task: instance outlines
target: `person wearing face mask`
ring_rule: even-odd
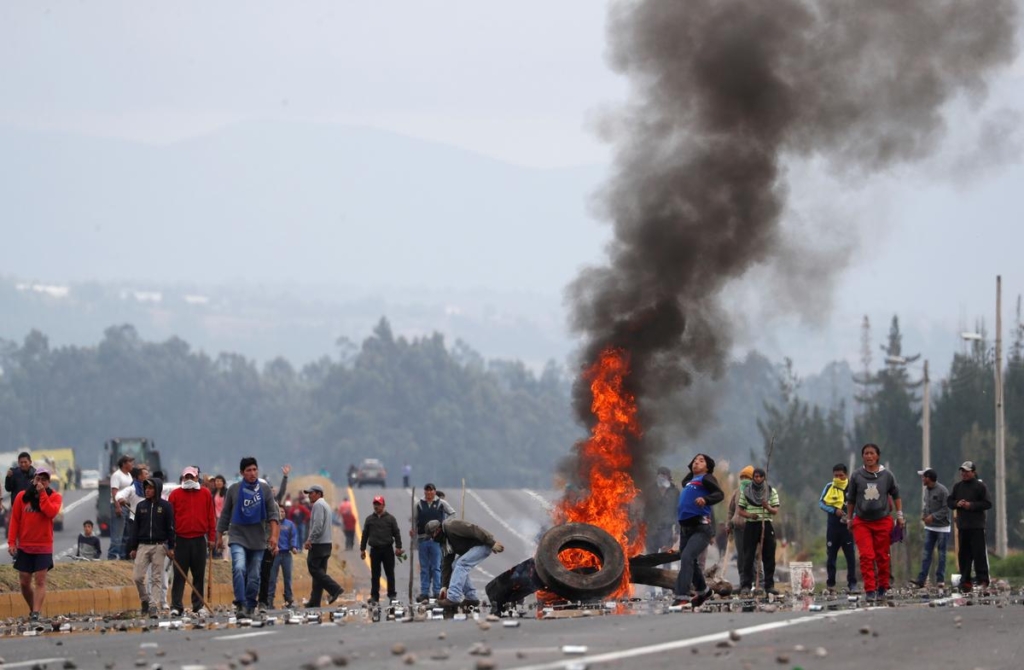
[[[679,496],[679,489],[673,482],[669,468],[662,466],[657,469],[656,484],[654,492],[648,496],[646,505],[647,527],[646,549],[648,553],[671,551],[675,544],[678,534],[678,528],[676,512]]]
[[[696,609],[713,594],[696,562],[699,556],[709,545],[714,535],[714,529],[711,523],[711,506],[724,501],[724,493],[713,474],[715,465],[714,459],[704,454],[697,454],[688,465],[689,472],[683,480],[683,487],[678,499],[677,517],[680,528],[680,568],[676,585],[676,604],[690,603]],[[690,601],[689,596],[691,585],[696,589],[697,595]]]
[[[839,462],[833,469],[833,480],[825,486],[819,499],[819,508],[828,515],[827,526],[827,556],[826,569],[827,575],[826,588],[829,593],[834,593],[836,584],[837,558],[839,551],[843,552],[847,566],[847,583],[849,592],[853,593],[857,591],[855,548],[852,535],[849,529],[846,507],[846,493],[848,485],[847,466]]]
[[[192,583],[195,589],[191,594],[192,611],[201,616],[208,614],[204,609],[202,597],[208,552],[216,545],[216,521],[213,497],[210,491],[199,483],[198,467],[188,466],[182,472],[180,486],[170,493],[169,499],[174,515],[176,541],[175,556],[177,563],[173,576],[171,591],[171,601],[172,617],[184,613],[183,598],[187,574],[191,573]]]

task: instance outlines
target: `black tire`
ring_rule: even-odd
[[[609,533],[593,525],[580,523],[570,523],[551,528],[541,538],[534,556],[537,575],[547,588],[567,600],[595,600],[603,598],[616,591],[621,584],[625,566],[624,552],[619,544]],[[574,548],[588,551],[599,558],[601,565],[600,569],[586,574],[570,570],[563,565],[558,555],[562,550]]]

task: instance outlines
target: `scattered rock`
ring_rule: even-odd
[[[407,653],[403,658],[403,663],[407,665],[412,665],[416,663],[417,659],[416,655],[412,653]]]
[[[722,640],[717,643],[715,647],[722,648],[731,648],[735,646],[735,643],[731,640]]]
[[[807,650],[805,646],[801,644],[798,644],[794,646],[793,651],[799,653],[807,652],[805,651]]]
[[[739,632],[735,630],[731,630],[729,633],[729,639],[735,642],[739,641],[741,638],[741,636]]]
[[[492,652],[490,647],[482,643],[475,643],[470,649],[468,653],[471,655],[480,656],[490,656]]]
[[[860,634],[865,635],[869,635],[871,632],[871,628],[868,626],[862,626],[859,630]]]
[[[446,660],[450,658],[449,654],[446,650],[442,649],[434,652],[430,655],[431,660]]]
[[[77,664],[71,659],[66,659],[64,662],[62,667],[66,670],[72,670],[77,668]],[[3,663],[2,659],[0,659],[0,665],[4,664]]]
[[[490,629],[491,627],[490,623],[486,621],[482,621],[478,623],[478,628],[481,630],[485,631]]]
[[[494,661],[489,659],[479,659],[476,663],[476,670],[493,670],[497,667]]]
[[[348,656],[337,654],[332,657],[332,663],[337,667],[343,667],[348,665]]]
[[[780,664],[787,664],[790,662],[790,658],[788,654],[784,653],[779,653],[775,660]]]
[[[391,653],[397,656],[406,653],[406,648],[404,644],[400,643],[395,643],[391,649]]]
[[[814,651],[815,656],[822,658],[827,657],[828,653],[827,649],[819,646]]]
[[[446,639],[447,636],[445,631],[441,631],[438,636],[438,639],[442,640]]]

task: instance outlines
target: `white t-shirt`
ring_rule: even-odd
[[[113,493],[114,489],[121,490],[133,484],[133,479],[130,473],[125,473],[120,469],[116,469],[110,478],[110,485],[113,498]]]

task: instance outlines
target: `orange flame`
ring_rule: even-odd
[[[643,551],[645,529],[642,523],[630,519],[630,506],[639,493],[629,473],[633,460],[626,441],[640,437],[635,398],[623,389],[623,380],[629,375],[629,354],[622,349],[608,348],[602,352],[595,363],[585,372],[584,379],[589,380],[593,398],[591,410],[597,420],[589,439],[578,447],[589,488],[585,496],[564,498],[555,511],[556,522],[584,522],[602,528],[614,537],[622,547],[627,559]],[[561,562],[569,569],[593,567],[600,567],[596,556],[582,550],[570,549],[560,553]],[[622,583],[613,596],[629,595],[631,587],[627,564]]]

